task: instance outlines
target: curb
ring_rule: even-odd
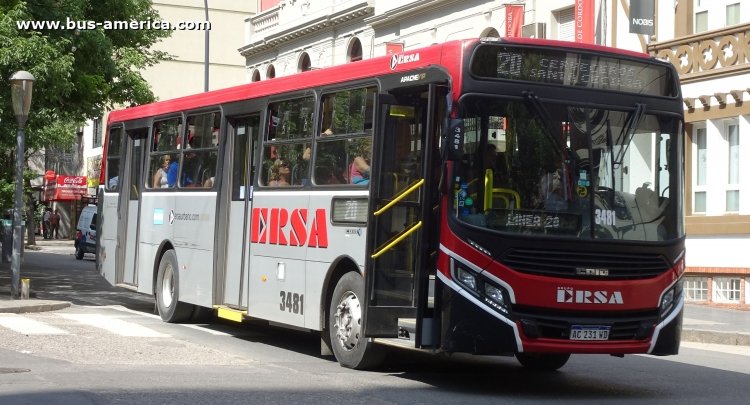
[[[55,301],[42,301],[31,304],[25,304],[13,305],[5,307],[0,303],[0,313],[34,313],[52,311],[63,309],[71,306],[71,302]]]
[[[735,332],[721,332],[704,330],[686,329],[682,330],[681,340],[690,342],[714,344],[737,346],[750,346],[750,334]]]

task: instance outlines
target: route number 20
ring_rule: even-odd
[[[297,314],[303,315],[304,309],[304,294],[293,293],[291,292],[280,291],[280,295],[281,301],[279,307],[281,311],[287,311],[292,313]]]

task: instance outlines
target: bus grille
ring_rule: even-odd
[[[533,338],[544,338],[569,340],[571,325],[593,325],[610,327],[609,341],[642,340],[650,336],[658,319],[657,311],[651,311],[621,315],[608,313],[606,317],[588,314],[578,314],[574,313],[563,315],[557,315],[546,313],[542,314],[530,308],[514,308],[513,313],[515,319],[519,320],[526,335]]]
[[[655,277],[663,273],[669,269],[669,265],[663,256],[656,254],[601,253],[565,251],[555,251],[539,249],[519,249],[515,248],[509,250],[500,260],[503,264],[516,271],[528,274],[569,278],[618,279],[639,279]],[[595,274],[585,274],[586,270],[593,270]],[[600,270],[606,270],[607,274],[596,274]]]

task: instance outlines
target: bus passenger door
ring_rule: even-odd
[[[431,262],[437,241],[434,211],[437,201],[434,193],[438,177],[432,173],[436,165],[437,106],[444,102],[437,95],[446,93],[439,85],[393,90],[392,95],[379,95],[378,127],[375,134],[368,234],[366,272],[365,337],[397,337],[404,321],[413,334],[416,347],[430,347],[432,331],[430,310],[428,297],[429,273],[435,266]]]
[[[137,286],[138,282],[136,267],[138,250],[139,216],[140,202],[143,185],[142,175],[144,155],[146,151],[148,128],[126,129],[126,151],[121,169],[122,173],[119,200],[119,209],[117,247],[117,283]]]
[[[224,159],[223,182],[219,198],[216,235],[218,256],[217,260],[215,285],[217,289],[215,295],[219,304],[230,308],[242,310],[247,308],[247,265],[249,257],[249,234],[250,214],[252,207],[253,162],[256,152],[260,121],[260,114],[255,114],[250,116],[228,119],[229,126],[227,139],[228,145],[227,153],[231,153],[231,158]]]

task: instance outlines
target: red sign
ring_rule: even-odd
[[[404,51],[404,43],[389,42],[387,43],[386,44],[386,55],[392,55],[390,54],[400,53]]]
[[[522,27],[524,23],[524,5],[511,5],[505,4],[506,18],[506,37],[520,37],[522,32]]]
[[[594,0],[575,0],[575,6],[574,10],[575,20],[575,42],[594,44]]]
[[[77,200],[87,195],[87,176],[77,176],[57,175],[55,180],[54,178],[45,185],[45,200]]]
[[[55,170],[47,170],[44,176],[45,180],[51,181],[55,180],[56,176],[56,173],[53,171]]]
[[[252,210],[251,243],[270,244],[289,246],[305,246],[319,248],[328,248],[328,242],[326,213],[324,209],[316,209],[310,216],[308,209],[295,209],[290,211],[283,208],[256,208]]]

